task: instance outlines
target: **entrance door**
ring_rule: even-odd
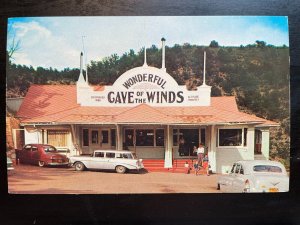
[[[196,153],[193,152],[195,146],[198,147],[199,143],[199,129],[180,129],[179,132],[179,151],[181,156],[196,156]]]
[[[262,154],[261,150],[262,142],[262,134],[261,130],[255,129],[255,154],[258,155]]]

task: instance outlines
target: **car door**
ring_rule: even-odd
[[[238,165],[240,164],[235,163],[232,168],[228,177],[227,184],[226,183],[227,191],[228,192],[235,192],[235,187],[234,185],[236,177],[236,172],[238,168]]]
[[[32,146],[30,145],[25,145],[23,149],[20,156],[21,161],[27,163],[31,163],[31,150]]]
[[[240,174],[241,164],[237,163],[234,171],[234,175],[232,181],[232,192],[242,192],[240,191],[241,185],[241,176]]]
[[[30,159],[31,163],[36,164],[38,164],[38,162],[40,159],[40,154],[38,150],[38,147],[34,146],[32,146],[31,151],[31,157]]]
[[[116,160],[115,156],[116,158],[116,153],[112,152],[106,152],[106,158],[108,161],[107,165],[107,169],[111,169],[111,170],[115,169],[116,164]]]
[[[235,170],[236,164],[234,163],[229,174],[223,175],[221,181],[220,180],[221,190],[224,192],[231,192],[232,186],[232,180],[234,176],[234,172]]]
[[[245,178],[243,165],[240,164],[239,169],[240,170],[236,171],[236,176],[234,182],[235,192],[239,192],[239,193],[244,191],[245,186],[245,182],[246,178]]]
[[[106,159],[105,154],[105,152],[101,152],[103,151],[99,152],[95,152],[94,154],[94,157],[92,157],[88,164],[89,164],[88,167],[90,169],[107,169],[107,167],[108,159]]]

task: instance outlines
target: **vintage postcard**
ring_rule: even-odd
[[[100,17],[21,17],[8,19],[6,93],[7,110],[6,119],[8,190],[10,194],[114,194],[169,193],[289,192],[290,119],[289,104],[289,49],[288,18],[284,16],[115,16]]]

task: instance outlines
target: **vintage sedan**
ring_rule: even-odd
[[[285,192],[289,191],[289,177],[284,166],[280,163],[275,161],[259,160],[246,160],[234,163],[229,174],[224,174],[219,176],[217,180],[217,188],[223,192],[235,192],[239,193],[256,192]]]
[[[16,150],[16,153],[17,159],[20,163],[29,164],[35,164],[41,167],[49,165],[50,166],[65,166],[69,165],[69,160],[65,155],[59,154],[57,149],[54,146],[45,144],[27,144],[20,150]]]
[[[129,170],[134,170],[138,171],[144,167],[141,159],[138,159],[135,154],[129,151],[107,150],[95,150],[91,156],[76,156],[70,157],[70,162],[72,166],[74,166],[76,171],[81,171],[85,169],[94,170],[114,170],[118,173],[124,173]]]

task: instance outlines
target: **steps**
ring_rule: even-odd
[[[162,172],[181,173],[194,173],[194,169],[193,166],[196,160],[197,159],[174,159],[173,162],[173,168],[164,168],[164,159],[143,159],[144,168],[149,172]],[[206,170],[205,172],[202,168],[198,173],[199,174],[206,174]],[[188,167],[185,166],[186,163],[188,163]]]

